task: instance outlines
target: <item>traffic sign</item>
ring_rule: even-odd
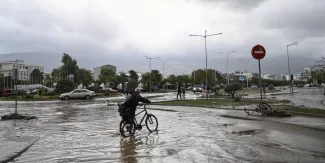
[[[244,80],[244,76],[240,76],[240,80],[243,81]]]
[[[265,48],[261,45],[257,45],[253,47],[251,51],[251,53],[253,57],[254,58],[258,60],[263,59],[265,57],[266,53],[266,52]]]
[[[201,83],[201,87],[204,87],[204,83]]]

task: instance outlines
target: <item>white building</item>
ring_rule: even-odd
[[[253,76],[251,72],[250,74],[248,71],[241,70],[239,71],[235,71],[232,73],[236,76],[244,76],[250,80]]]
[[[10,76],[14,75],[12,73],[13,68],[14,69],[18,69],[18,80],[29,80],[30,75],[33,70],[35,69],[39,69],[42,73],[44,72],[44,68],[43,66],[33,65],[29,65],[25,64],[23,60],[17,60],[13,61],[6,61],[0,62],[0,74],[3,74],[5,77]]]
[[[262,79],[276,80],[274,79],[276,79],[276,75],[268,73],[262,75]]]

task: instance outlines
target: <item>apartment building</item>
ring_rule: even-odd
[[[6,61],[0,62],[0,74],[4,74],[2,75],[6,77],[8,76],[12,76],[13,75],[12,73],[13,69],[17,69],[18,71],[18,80],[29,80],[30,76],[30,75],[34,69],[39,69],[43,74],[44,70],[44,67],[39,65],[29,65],[25,64],[23,60],[12,60],[14,61],[9,60],[11,61]]]

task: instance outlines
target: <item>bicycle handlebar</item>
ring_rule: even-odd
[[[145,109],[147,105],[150,105],[146,103],[140,103],[136,106],[144,106]],[[118,102],[117,106],[118,105],[119,106],[124,102]]]

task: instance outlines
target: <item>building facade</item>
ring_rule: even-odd
[[[12,72],[13,69],[17,69],[18,71],[18,80],[29,80],[30,76],[30,75],[34,69],[39,69],[42,73],[44,72],[44,68],[43,66],[35,65],[29,65],[25,64],[23,60],[16,60],[12,61],[6,61],[0,62],[0,74],[3,74],[4,77],[12,76],[13,75]]]
[[[113,70],[114,74],[116,74],[116,66],[111,65],[107,64],[108,65],[102,65],[104,66],[97,67],[93,69],[93,76],[94,80],[98,80],[99,78],[100,73],[103,68],[107,68]]]
[[[262,79],[275,80],[277,79],[276,75],[268,73],[262,75]]]

